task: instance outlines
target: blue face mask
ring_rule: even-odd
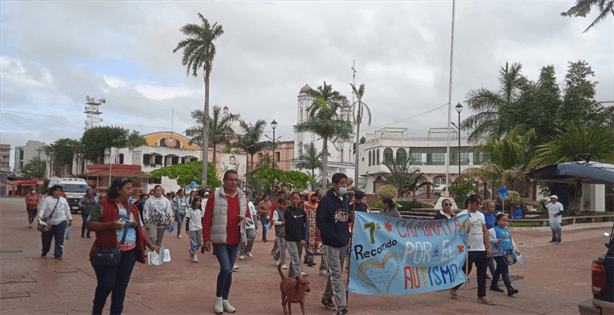
[[[339,187],[339,194],[344,195],[347,193],[347,187]]]

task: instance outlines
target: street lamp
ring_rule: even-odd
[[[268,138],[273,141],[273,155],[272,159],[273,177],[273,181],[276,177],[275,176],[275,141],[278,140],[275,136],[275,130],[278,124],[277,123],[274,119],[271,123],[271,126],[273,130],[273,136],[272,138],[267,135],[264,135]]]
[[[461,141],[460,136],[461,132],[460,125],[461,121],[460,120],[460,115],[463,109],[463,106],[462,106],[459,101],[455,107],[456,110],[458,114],[458,124],[457,129],[458,127],[458,155],[459,179],[459,183],[460,185],[461,165]]]

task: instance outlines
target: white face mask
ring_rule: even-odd
[[[339,192],[341,195],[345,195],[347,192],[347,187],[339,187]]]

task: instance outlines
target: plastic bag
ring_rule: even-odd
[[[71,226],[67,226],[65,230],[65,240],[69,240],[70,239],[71,231]]]
[[[165,230],[168,230],[166,231],[170,233],[174,231],[174,225],[172,224],[170,224],[170,227]]]
[[[560,229],[561,227],[561,225],[557,218],[555,218],[551,223],[551,227],[554,229]]]
[[[516,258],[518,262],[522,267],[526,267],[527,263],[527,261],[523,254],[518,254],[517,253]]]
[[[171,261],[169,249],[162,247],[161,246],[160,250],[160,254],[154,251],[148,252],[148,265],[160,265],[163,263],[169,262]]]

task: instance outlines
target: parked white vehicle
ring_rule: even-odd
[[[80,211],[78,204],[79,200],[85,195],[88,188],[87,182],[81,178],[59,178],[51,178],[49,182],[48,188],[54,185],[60,185],[65,193],[72,213],[75,213]]]

